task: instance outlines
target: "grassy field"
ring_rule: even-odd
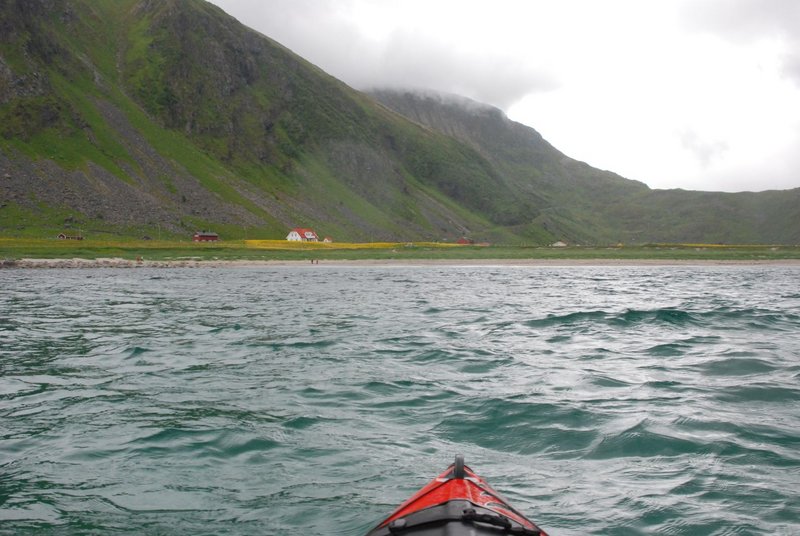
[[[480,246],[425,242],[411,243],[305,243],[280,240],[247,240],[206,243],[148,240],[130,240],[110,241],[86,239],[81,241],[46,239],[0,238],[0,260],[16,260],[24,258],[81,259],[118,258],[133,260],[138,258],[154,261],[189,260],[415,260],[522,260],[526,259],[627,260],[658,260],[759,261],[800,259],[800,246],[689,244],[659,244],[642,246],[588,247],[545,247],[520,245],[512,246]]]

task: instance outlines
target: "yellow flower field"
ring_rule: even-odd
[[[395,242],[380,242],[360,243],[338,242],[324,243],[326,242],[310,242],[279,240],[244,240],[246,248],[263,249],[277,249],[281,250],[290,249],[292,250],[299,249],[317,250],[322,249],[326,250],[337,249],[389,249],[423,247],[428,248],[440,248],[455,247],[459,244],[428,242],[401,243]]]

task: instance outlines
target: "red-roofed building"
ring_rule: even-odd
[[[203,230],[205,231],[200,231],[196,232],[193,236],[193,242],[201,242],[218,241],[219,237],[217,233],[212,232]]]
[[[287,236],[285,240],[292,241],[301,241],[318,242],[319,238],[313,230],[304,228],[293,228]]]

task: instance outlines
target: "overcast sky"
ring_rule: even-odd
[[[272,38],[357,89],[392,87],[429,89],[458,94],[502,108],[512,120],[534,127],[559,150],[574,158],[658,188],[731,191],[800,188],[800,0],[210,0],[245,24]]]

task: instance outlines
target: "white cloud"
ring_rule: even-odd
[[[503,108],[511,118],[534,127],[566,154],[654,186],[727,191],[800,187],[800,158],[795,157],[800,140],[800,4],[794,0],[608,0],[286,0],[212,0],[247,25],[265,33],[356,88],[395,86],[433,89],[462,95]]]
[[[495,34],[487,32],[473,15],[487,10],[483,2],[465,2],[458,6],[451,2],[425,2],[414,0],[403,2],[373,2],[354,0],[318,0],[254,2],[239,0],[215,0],[216,3],[247,24],[287,46],[313,63],[358,89],[393,86],[425,88],[464,95],[505,109],[530,92],[546,91],[557,87],[558,82],[546,68],[518,55],[510,55],[496,47],[492,40]],[[498,16],[494,11],[488,11],[487,17]],[[448,26],[448,32],[442,32],[440,25]]]
[[[708,168],[712,161],[721,158],[730,148],[726,141],[703,139],[694,129],[688,128],[679,133],[679,137],[684,148],[691,152],[699,162],[703,168]]]

